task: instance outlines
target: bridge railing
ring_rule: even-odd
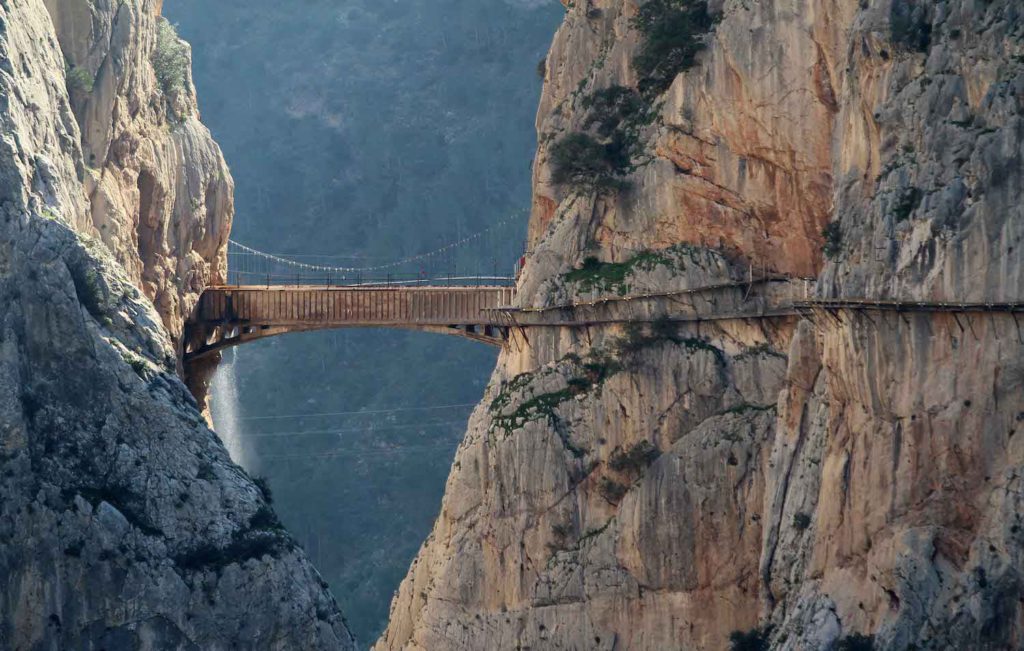
[[[515,278],[511,276],[430,272],[410,273],[367,274],[359,272],[344,273],[328,272],[273,273],[233,269],[229,267],[226,286],[313,286],[336,287],[402,287],[433,286],[437,287],[494,286],[511,287],[515,285]]]

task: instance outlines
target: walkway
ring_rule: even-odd
[[[299,285],[295,286],[214,286],[204,291],[198,306],[186,325],[185,361],[190,361],[228,347],[284,333],[355,327],[403,328],[455,335],[500,346],[508,335],[507,320],[503,320],[499,308],[510,306],[514,293],[513,287],[483,286],[479,287],[453,286],[351,286],[337,287]]]
[[[851,311],[939,312],[954,313],[1001,313],[1015,315],[1024,311],[1024,303],[996,302],[972,303],[883,300],[852,298],[818,299],[807,297],[811,286],[808,281],[769,278],[745,282],[735,282],[664,293],[601,297],[593,300],[538,308],[513,308],[514,288],[507,286],[457,286],[447,285],[407,286],[390,284],[343,286],[309,285],[220,286],[207,288],[186,327],[185,361],[191,361],[232,346],[285,333],[356,327],[403,328],[458,336],[502,347],[512,331],[536,327],[582,327],[604,324],[659,321],[688,322],[813,318],[816,313]]]

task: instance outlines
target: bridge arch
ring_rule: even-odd
[[[515,288],[494,286],[468,287],[341,286],[337,287],[289,286],[220,286],[209,288],[204,292],[185,328],[184,362],[191,362],[232,346],[281,334],[343,328],[386,328],[409,329],[458,336],[497,346],[502,345],[509,335],[509,323],[502,310],[511,307]]]

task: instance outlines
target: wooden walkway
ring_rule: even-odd
[[[196,309],[186,325],[185,361],[190,361],[228,347],[284,333],[343,328],[375,327],[412,329],[459,336],[500,346],[508,335],[507,323],[498,309],[511,305],[515,290],[510,287],[334,287],[302,286],[215,286],[205,290]]]
[[[582,327],[594,325],[665,320],[680,322],[813,318],[819,313],[874,311],[1013,314],[1024,312],[1024,302],[932,302],[849,298],[807,299],[807,284],[802,281],[771,282],[719,285],[668,293],[604,298],[593,301],[539,308],[512,308],[515,290],[511,287],[425,286],[220,286],[207,288],[185,329],[185,362],[190,361],[231,346],[284,333],[343,328],[366,327],[402,328],[459,336],[501,347],[509,338],[511,330],[535,327]]]

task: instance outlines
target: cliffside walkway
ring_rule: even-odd
[[[285,333],[344,328],[373,327],[411,329],[459,336],[499,346],[508,336],[508,324],[498,309],[512,304],[514,289],[509,286],[451,286],[437,285],[415,286],[390,285],[322,286],[315,285],[247,286],[211,286],[203,294],[186,327],[185,360],[190,361],[225,348]]]
[[[771,278],[742,282],[733,282],[670,292],[603,297],[568,304],[529,308],[512,307],[515,291],[512,286],[432,284],[409,286],[397,283],[339,286],[315,285],[218,286],[207,288],[186,327],[186,362],[232,346],[286,333],[360,327],[411,329],[458,336],[501,347],[508,339],[512,330],[536,327],[578,327],[631,322],[651,322],[661,319],[682,323],[738,320],[789,319],[843,311],[868,311],[978,313],[1024,313],[1024,303],[1002,302],[939,302],[849,298],[817,299],[808,297],[809,281]]]
[[[746,320],[813,318],[845,312],[890,311],[898,312],[997,313],[1016,315],[1024,311],[1024,302],[952,302],[858,298],[813,298],[814,279],[769,276],[755,277],[751,268],[749,277],[698,287],[653,293],[632,290],[621,296],[605,290],[588,298],[577,296],[571,303],[526,307],[514,307],[514,277],[475,275],[470,276],[436,275],[429,260],[467,242],[478,241],[486,230],[430,252],[383,265],[355,268],[297,261],[253,249],[232,241],[228,254],[232,284],[207,288],[186,324],[184,359],[188,362],[229,347],[286,333],[343,328],[401,328],[453,335],[501,347],[514,333],[537,327],[584,327],[603,324],[640,323],[666,320],[682,323]],[[419,273],[393,274],[394,267],[429,262]]]

